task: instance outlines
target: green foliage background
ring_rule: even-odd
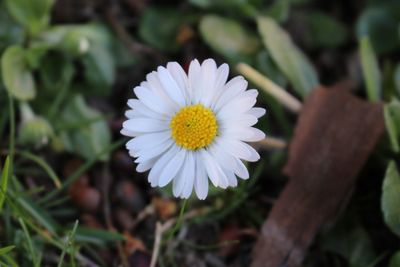
[[[89,261],[102,266],[108,266],[96,252],[97,248],[114,250],[116,243],[127,239],[118,232],[84,227],[77,222],[78,212],[68,200],[66,189],[84,173],[96,166],[105,166],[111,162],[112,153],[126,141],[112,131],[111,123],[121,117],[124,108],[119,104],[126,101],[128,94],[118,96],[116,88],[122,86],[126,92],[143,79],[148,71],[170,59],[188,63],[188,55],[201,58],[214,57],[220,62],[229,62],[232,72],[237,63],[244,61],[300,99],[304,99],[319,84],[331,83],[349,76],[358,86],[357,95],[369,101],[381,101],[385,103],[385,118],[387,133],[360,176],[360,182],[348,208],[333,226],[325,230],[317,239],[306,262],[305,266],[381,266],[400,267],[400,178],[398,168],[400,148],[400,2],[394,1],[364,0],[351,21],[345,18],[349,14],[331,13],[319,7],[323,1],[303,0],[220,0],[192,0],[171,2],[151,1],[138,13],[134,28],[119,21],[125,29],[121,32],[106,15],[93,18],[84,23],[57,23],[53,19],[54,0],[0,0],[0,52],[1,56],[0,95],[0,154],[2,161],[0,187],[0,266],[78,266]],[[286,156],[285,151],[269,151],[258,166],[251,165],[252,181],[228,192],[212,191],[208,201],[197,205],[207,205],[218,211],[202,219],[216,221],[222,225],[233,216],[248,218],[244,224],[259,229],[266,211],[257,199],[262,185],[283,178],[278,174]],[[263,93],[260,102],[269,109],[268,118],[261,122],[261,128],[269,134],[289,140],[296,121],[277,101]],[[62,155],[81,158],[84,163],[68,176],[61,175],[60,167],[51,159]],[[45,187],[29,188],[21,177],[32,171],[23,168],[26,161],[33,162],[33,167],[47,183]],[[323,53],[334,62],[331,73],[320,68],[316,58]],[[111,111],[95,104],[97,100],[119,99]],[[352,3],[331,3],[343,9],[354,7]],[[45,254],[51,252],[57,259],[48,264]],[[121,82],[121,72],[128,72],[131,80]],[[345,71],[347,63],[355,63],[355,71]],[[166,259],[164,265],[173,266],[174,259]],[[181,38],[187,29],[190,41]],[[268,177],[270,181],[260,181],[260,175]],[[350,53],[357,59],[350,62]],[[267,191],[273,196],[277,192]],[[388,239],[386,246],[380,245]]]

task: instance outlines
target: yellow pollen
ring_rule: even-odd
[[[195,150],[209,145],[214,139],[217,133],[218,127],[216,118],[212,111],[199,104],[185,107],[178,111],[176,115],[172,119],[170,125],[172,132],[172,137],[178,145],[189,150]]]

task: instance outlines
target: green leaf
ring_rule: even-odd
[[[397,153],[400,152],[400,146],[399,142],[400,138],[400,103],[398,100],[394,100],[390,103],[385,105],[384,108],[384,116],[387,133],[388,133],[391,145],[393,151]]]
[[[283,22],[287,20],[289,17],[290,4],[290,0],[282,0],[278,1],[275,1],[268,9],[266,13],[267,16],[272,18],[279,22]]]
[[[397,48],[400,44],[400,40],[398,32],[398,21],[389,9],[384,7],[376,6],[377,7],[366,8],[363,12],[359,17],[356,24],[356,32],[358,37],[369,36],[374,49],[378,54],[382,53],[386,53],[392,51]]]
[[[7,247],[0,248],[0,255],[3,255],[8,253],[14,249],[16,247],[14,246],[5,246]]]
[[[400,237],[400,184],[400,176],[395,162],[391,161],[388,166],[383,183],[382,192],[381,205],[381,209],[384,216],[384,220],[386,224],[391,230],[394,233]]]
[[[10,158],[11,157],[7,156],[2,172],[0,183],[0,214],[1,212],[7,195],[8,181],[10,176],[9,169],[10,162]]]
[[[75,70],[71,59],[64,54],[59,52],[50,52],[43,60],[40,69],[40,78],[43,84],[44,89],[49,92],[54,93],[51,95],[52,99],[59,93],[59,88],[66,84],[69,85],[74,74]]]
[[[70,25],[54,26],[40,34],[39,39],[42,42],[46,44],[54,49],[65,52],[70,55],[75,56],[84,55],[90,50],[92,45],[101,45],[108,48],[111,44],[112,37],[109,31],[106,27],[101,24],[86,24],[84,25]]]
[[[203,17],[199,26],[201,34],[204,40],[212,49],[230,59],[236,59],[242,56],[250,55],[256,53],[259,48],[259,41],[250,31],[237,22],[233,20],[214,15],[208,15]]]
[[[115,79],[115,63],[113,57],[108,49],[101,45],[92,45],[91,48],[86,55],[82,58],[82,62],[85,67],[84,74],[89,86],[92,88],[91,92],[98,93],[102,95],[107,95],[110,91]]]
[[[12,44],[21,44],[23,41],[24,36],[23,29],[22,27],[13,20],[7,11],[5,7],[4,1],[0,1],[0,25],[2,25],[0,28],[0,51],[3,51],[4,48]]]
[[[63,52],[74,58],[80,58],[84,67],[83,73],[86,80],[78,86],[83,92],[88,94],[107,95],[110,91],[111,87],[115,80],[115,75],[116,63],[112,52],[113,38],[111,34],[107,28],[100,24],[88,24],[86,25],[66,25],[53,27],[40,35],[40,39],[55,50]],[[69,56],[64,61],[69,60]],[[49,59],[47,63],[54,59]],[[61,67],[56,68],[61,70]]]
[[[376,262],[377,258],[369,235],[365,228],[350,214],[346,214],[329,232],[322,234],[322,247],[323,249],[340,255],[347,260],[349,264],[345,266],[358,267],[374,266],[373,263]]]
[[[367,96],[370,101],[377,101],[381,99],[382,90],[381,87],[381,75],[378,64],[377,59],[375,55],[368,36],[364,36],[360,41],[360,46],[359,50],[363,74],[367,91]]]
[[[78,227],[76,230],[75,236],[75,240],[78,242],[82,242],[91,243],[99,245],[106,245],[106,243],[111,242],[122,241],[125,239],[124,236],[118,233],[104,230],[85,227]]]
[[[177,35],[179,27],[184,20],[184,16],[176,10],[170,9],[166,9],[146,8],[143,13],[140,19],[139,24],[139,34],[142,39],[148,44],[160,50],[167,51],[176,51],[179,47],[177,40]]]
[[[400,62],[399,65],[398,63],[394,72],[394,82],[397,92],[397,93],[400,97]]]
[[[50,12],[54,2],[53,0],[6,0],[7,7],[10,13],[15,19],[19,23],[23,26],[28,29],[31,34],[36,34],[48,26],[50,19]]]
[[[282,29],[279,26],[275,21],[267,17],[259,17],[257,20],[258,28],[265,46],[279,68],[285,75],[288,78],[296,92],[304,98],[306,96],[319,84],[317,74],[311,63],[295,44],[292,41],[289,35]]]
[[[400,251],[399,251],[395,253],[391,258],[389,263],[389,267],[400,267]]]
[[[17,195],[16,200],[23,209],[40,224],[48,231],[52,234],[55,235],[58,227],[57,224],[52,217],[48,214],[46,210],[43,209],[31,200],[24,197],[18,196]]]
[[[305,24],[301,26],[304,27],[304,34],[300,37],[308,47],[317,48],[334,48],[341,45],[347,40],[348,34],[345,26],[339,21],[328,15],[318,11],[308,11],[295,16],[296,21],[300,24]]]
[[[19,100],[23,101],[32,100],[36,95],[36,91],[35,84],[32,73],[30,72],[23,48],[19,46],[10,46],[5,51],[2,56],[1,63],[2,75],[5,86],[8,91],[11,95]]]
[[[101,113],[89,107],[85,102],[81,95],[75,95],[67,104],[62,112],[61,117],[62,124],[60,125],[63,127],[61,136],[65,146],[69,151],[77,153],[87,159],[93,159],[100,153],[110,146],[111,141],[111,137],[109,129],[105,120]],[[110,154],[105,154],[100,157],[100,160],[107,160]]]
[[[236,17],[253,17],[257,14],[257,10],[263,7],[264,3],[258,0],[217,0],[219,1],[211,0],[188,0],[191,4],[204,9],[211,9],[226,12],[227,10]]]
[[[42,60],[48,51],[49,50],[49,46],[45,44],[41,43],[29,47],[26,51],[26,58],[29,65],[31,69],[39,69],[40,65],[41,67]]]

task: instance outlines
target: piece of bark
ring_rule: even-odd
[[[283,172],[289,177],[289,181],[276,202],[262,228],[260,236],[254,248],[252,267],[279,267],[284,266],[293,267],[300,266],[313,239],[322,226],[334,218],[351,192],[359,172],[384,131],[383,106],[379,103],[368,103],[351,95],[344,90],[321,88],[317,89],[308,97],[300,114],[293,138],[289,146],[288,161],[284,168]]]

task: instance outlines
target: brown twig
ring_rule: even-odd
[[[136,217],[132,224],[131,230],[132,229],[133,229],[141,222],[149,216],[154,214],[155,212],[155,210],[152,204],[149,204],[141,211],[140,212]]]
[[[162,242],[161,242],[163,234],[173,227],[177,221],[179,219],[177,218],[172,218],[163,223],[159,222],[156,223],[155,235],[155,239],[153,249],[152,257],[150,267],[154,267],[156,266],[157,260]],[[198,209],[187,212],[182,218],[182,221],[187,220],[206,213],[211,209],[207,208],[200,208],[202,209]]]
[[[109,197],[109,193],[108,189],[110,188],[111,182],[111,177],[110,173],[107,172],[106,165],[104,165],[102,172],[102,184],[101,182],[102,187],[103,201],[103,205],[105,220],[107,227],[110,231],[115,232],[116,230],[113,224],[111,217],[111,213],[109,200],[108,195]],[[122,266],[127,267],[129,267],[127,256],[124,252],[121,242],[116,242],[117,249],[119,256],[120,257]]]
[[[254,144],[255,147],[263,150],[278,149],[285,149],[287,146],[287,142],[284,140],[278,138],[272,137],[266,137],[266,138]]]

